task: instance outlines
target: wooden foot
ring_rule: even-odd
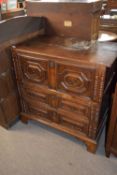
[[[96,153],[97,145],[96,143],[85,143],[87,147],[87,151],[92,153]]]
[[[20,119],[23,123],[28,124],[28,118],[24,116],[21,116]]]

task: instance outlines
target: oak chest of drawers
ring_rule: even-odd
[[[13,59],[17,82],[20,97],[21,109],[22,107],[21,116],[21,121],[26,122],[29,120],[35,120],[68,133],[74,136],[83,141],[87,145],[87,149],[91,152],[95,152],[98,141],[106,119],[109,107],[109,98],[113,88],[114,84],[114,79],[116,72],[116,65],[117,47],[115,43],[98,43],[93,47],[89,49],[75,49],[71,47],[71,43],[73,42],[73,38],[55,37],[38,37],[18,45],[12,47]]]

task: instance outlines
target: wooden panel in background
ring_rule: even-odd
[[[27,12],[28,16],[41,16],[45,18],[46,18],[46,32],[49,36],[50,35],[67,36],[76,37],[80,40],[93,40],[97,39],[98,35],[99,18],[101,9],[102,2],[100,0],[91,2],[85,1],[78,1],[73,2],[73,1],[58,2],[51,1],[46,3],[42,1],[34,2],[28,1],[26,2]]]
[[[0,22],[0,125],[1,125],[7,128],[15,121],[20,111],[19,101],[16,84],[16,80],[15,82],[13,67],[11,59],[11,51],[10,47],[12,44],[21,42],[38,35],[43,33],[43,21],[41,18],[37,17],[30,17],[24,16],[22,17],[18,17],[3,21]]]

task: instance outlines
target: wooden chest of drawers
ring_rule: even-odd
[[[116,50],[117,48],[115,44],[109,43],[106,44],[102,43],[96,45],[90,49],[83,49],[76,50],[68,46],[70,44],[71,38],[49,37],[44,37],[44,36],[26,42],[13,47],[12,49],[14,65],[19,93],[20,95],[20,100],[22,109],[21,116],[22,121],[26,122],[30,119],[35,120],[53,127],[70,134],[85,142],[87,146],[87,149],[91,152],[95,152],[97,144],[99,137],[104,125],[108,111],[109,105],[109,97],[112,91],[112,87],[114,80],[116,66],[115,62],[116,62],[117,51]],[[69,43],[66,48],[66,42]]]

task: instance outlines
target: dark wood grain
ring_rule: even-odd
[[[23,17],[18,17],[10,19],[4,20],[0,22],[0,45],[7,41],[13,40],[14,39],[19,38],[23,35],[33,34],[31,33],[35,32],[40,30],[38,29],[42,29],[44,25],[43,26],[43,21],[42,19],[38,17],[37,18],[32,17],[22,16]]]
[[[45,18],[46,20],[46,34],[51,35],[65,36],[78,37],[80,41],[81,40],[95,40],[98,38],[99,20],[100,13],[101,9],[102,1],[94,1],[90,2],[86,1],[78,1],[72,2],[74,1],[68,2],[48,2],[46,3],[42,1],[43,2],[33,2],[27,1],[26,5],[27,7],[27,12],[28,16],[40,16]]]
[[[24,17],[19,17],[17,18],[16,18],[0,22],[0,125],[1,125],[7,128],[12,125],[12,124],[17,118],[20,112],[20,108],[19,101],[16,84],[13,67],[13,64],[11,58],[11,51],[10,46],[13,44],[19,43],[33,37],[43,33],[43,26],[40,18]]]

